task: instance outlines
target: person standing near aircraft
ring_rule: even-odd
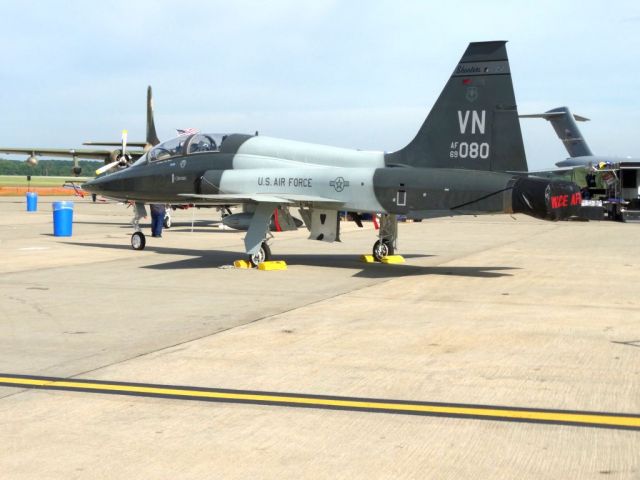
[[[162,237],[162,232],[163,224],[166,212],[165,204],[151,204],[150,207],[152,220],[151,227],[152,233],[152,237]]]

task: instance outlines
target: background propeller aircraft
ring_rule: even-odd
[[[118,199],[144,203],[193,203],[197,205],[245,204],[253,210],[244,243],[246,252],[254,265],[270,258],[270,249],[266,241],[272,214],[277,208],[280,219],[289,219],[289,208],[297,206],[313,240],[331,242],[340,240],[339,211],[382,213],[379,237],[372,249],[376,259],[395,253],[397,236],[397,215],[419,218],[459,214],[520,212],[545,219],[561,219],[577,214],[580,204],[579,187],[571,182],[534,178],[507,172],[527,171],[527,167],[505,42],[494,41],[470,44],[415,138],[405,147],[393,153],[360,151],[246,134],[197,134],[179,137],[157,145],[129,167],[97,178],[85,184],[85,190]],[[132,248],[144,249],[145,239],[141,231],[132,235]]]
[[[91,149],[87,148],[77,149],[43,148],[36,147],[26,148],[0,147],[0,153],[13,154],[28,154],[26,162],[35,166],[38,162],[37,156],[44,156],[73,158],[74,164],[71,174],[78,176],[83,172],[77,162],[79,158],[88,159],[102,160],[106,166],[99,168],[96,174],[102,173],[118,165],[125,166],[129,163],[136,160],[152,147],[159,143],[154,122],[153,113],[152,90],[150,85],[147,91],[147,101],[146,142],[131,142],[127,144],[126,137],[126,129],[123,133],[121,142],[86,142],[82,144],[88,146],[119,147],[110,149]],[[127,146],[137,148],[133,150],[127,150]]]

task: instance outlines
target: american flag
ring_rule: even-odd
[[[176,129],[178,136],[185,136],[199,133],[199,130],[194,128],[187,128],[185,129]]]

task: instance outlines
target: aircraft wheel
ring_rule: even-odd
[[[163,222],[163,224],[164,228],[168,229],[171,228],[172,221],[170,216],[165,216]]]
[[[267,261],[271,258],[271,252],[269,246],[264,242],[263,242],[259,251],[256,253],[249,256],[250,263],[254,266],[256,266],[261,263]]]
[[[132,234],[131,239],[131,245],[134,250],[142,250],[145,248],[146,244],[146,240],[145,235],[141,232],[136,232]]]
[[[381,261],[383,257],[395,254],[393,246],[391,242],[387,240],[378,240],[374,243],[373,250],[373,255],[376,261]]]

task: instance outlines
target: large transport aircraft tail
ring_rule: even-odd
[[[502,172],[511,171],[527,172],[527,165],[510,71],[505,41],[471,42],[415,138],[404,149],[385,155],[386,165],[406,165],[416,167],[468,169]]]
[[[563,143],[570,157],[592,156],[593,154],[583,137],[575,121],[589,121],[588,118],[572,114],[568,107],[562,106],[540,114],[534,114],[520,115],[520,118],[543,118],[551,123],[558,137]]]

